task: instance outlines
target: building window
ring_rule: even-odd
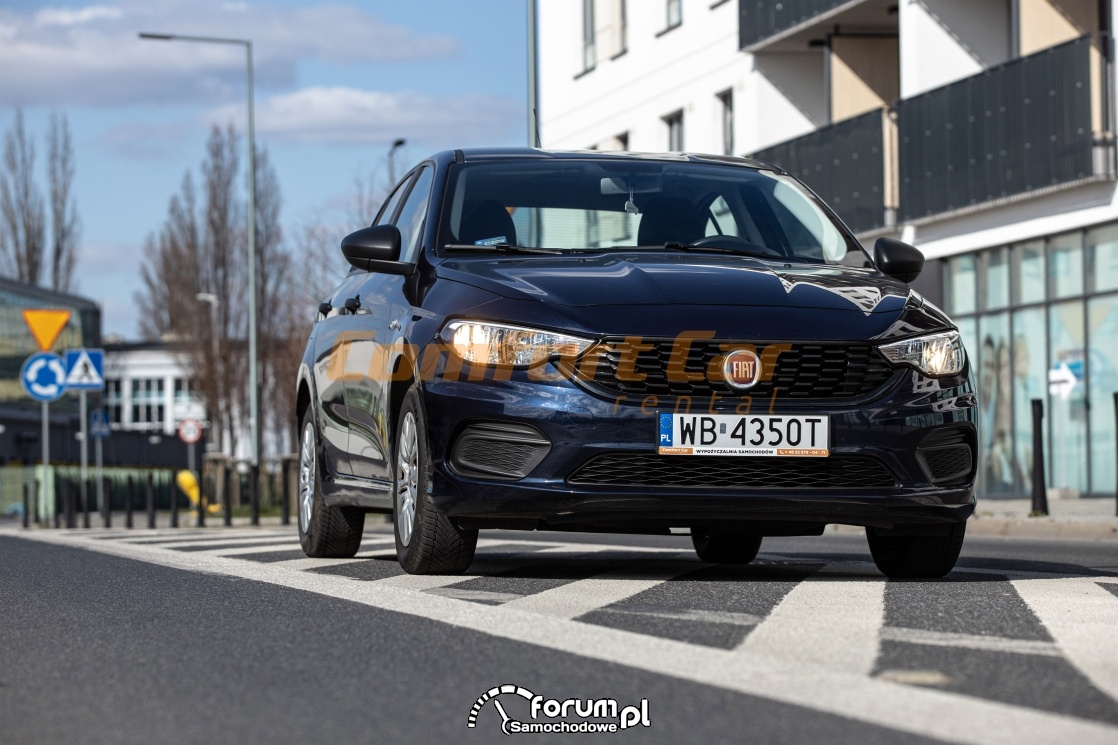
[[[667,127],[668,141],[668,151],[682,151],[684,147],[683,118],[683,111],[679,110],[664,117],[663,120]]]
[[[1064,489],[1078,496],[1113,494],[1116,482],[1112,460],[1117,434],[1110,397],[1118,388],[1118,284],[1112,246],[1118,245],[1118,223],[1041,238],[1009,247],[996,247],[952,257],[944,262],[945,300],[964,339],[979,395],[980,491],[985,494],[1022,497],[1030,493],[1034,457],[1031,402],[1039,398],[1045,405],[1042,436],[1049,488]]]
[[[586,72],[594,69],[596,62],[595,27],[594,10],[594,0],[583,0],[583,71]]]
[[[104,407],[107,411],[108,421],[110,425],[118,425],[123,424],[123,412],[122,381],[119,379],[106,379],[105,384],[104,403]]]
[[[728,155],[733,155],[734,147],[734,121],[733,98],[732,88],[716,95],[721,103],[721,118],[722,136],[723,154]]]
[[[156,379],[135,379],[131,380],[132,396],[132,411],[131,424],[136,425],[145,425],[151,428],[157,428],[163,425],[164,417],[164,408],[163,404],[164,382],[162,378]]]
[[[682,0],[667,0],[666,6],[667,14],[667,29],[671,29],[680,25],[682,21]]]

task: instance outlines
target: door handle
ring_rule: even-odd
[[[358,295],[352,298],[349,298],[344,301],[344,306],[347,312],[354,314],[361,308],[360,296]]]

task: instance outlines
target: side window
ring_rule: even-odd
[[[373,226],[385,224],[390,222],[398,204],[408,190],[408,185],[412,180],[408,178],[403,181],[398,186],[385,202],[373,223]]]
[[[395,222],[401,233],[401,262],[412,262],[422,241],[422,237],[434,172],[433,167],[425,166],[415,180],[414,185],[405,201]]]

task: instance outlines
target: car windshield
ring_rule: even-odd
[[[857,243],[847,237],[811,194],[786,175],[741,166],[629,159],[567,160],[524,159],[501,162],[462,163],[451,166],[438,244],[450,251],[577,251],[633,248],[743,254],[778,261],[840,263],[850,251],[861,252]]]

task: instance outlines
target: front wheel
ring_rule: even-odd
[[[953,569],[959,556],[965,535],[966,522],[951,526],[945,535],[916,535],[912,536],[880,535],[872,528],[866,528],[867,540],[872,557],[879,570],[889,578],[902,579],[931,579],[943,577]]]
[[[429,496],[430,477],[429,468],[429,451],[425,417],[417,389],[413,387],[405,396],[398,420],[395,443],[394,530],[398,561],[408,574],[461,574],[472,564],[479,532],[461,530],[444,514],[432,505]]]
[[[691,535],[693,544],[699,559],[707,563],[728,564],[748,564],[756,558],[762,542],[762,536],[745,534],[713,534],[701,529],[693,529]]]
[[[301,545],[306,555],[315,558],[351,558],[359,551],[364,525],[364,512],[359,509],[350,507],[331,507],[326,504],[322,493],[319,452],[311,411],[309,407],[302,420],[300,433],[298,511],[299,536]]]

